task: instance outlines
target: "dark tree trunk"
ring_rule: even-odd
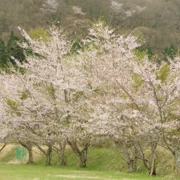
[[[45,165],[50,166],[51,165],[52,155],[52,145],[50,144],[47,145],[48,148],[47,151],[41,147],[41,146],[36,143],[36,145],[41,152],[46,156],[46,161]]]
[[[128,146],[126,142],[124,142],[123,145],[123,151],[125,158],[128,168],[128,171],[131,172],[135,172],[136,171],[136,167],[137,159],[136,157],[132,158],[129,152],[129,150]]]
[[[172,143],[170,146],[167,142],[168,139],[166,139],[166,136],[165,136],[163,131],[163,139],[167,148],[168,148],[174,157],[176,172],[178,174],[180,174],[180,144],[177,142],[172,142]]]
[[[6,143],[3,143],[5,144],[1,147],[0,152],[6,147]]]
[[[151,167],[151,171],[150,169],[149,174],[151,176],[156,176],[156,168],[155,167]]]
[[[88,156],[88,147],[86,148],[84,148],[81,152],[79,156],[80,160],[80,166],[81,168],[86,167],[87,160]]]
[[[26,163],[30,164],[34,163],[33,156],[32,146],[28,147],[30,148],[27,148],[29,155],[28,162]]]
[[[52,155],[52,146],[50,146],[52,145],[48,146],[48,149],[46,155],[46,166],[50,166],[51,165]]]
[[[19,141],[20,144],[28,150],[28,160],[27,164],[33,164],[34,163],[33,156],[32,143],[30,142],[26,142],[26,143]]]
[[[148,160],[148,159],[145,158],[145,154],[143,150],[142,145],[137,141],[135,141],[134,144],[135,149],[135,153],[138,158],[142,160],[145,166],[148,170],[149,171],[149,175],[152,176],[156,175],[156,169],[155,165],[156,155],[157,141],[151,142],[151,154],[152,158]]]
[[[153,152],[153,158],[152,159],[150,168],[149,173],[150,176],[156,176],[156,172],[155,161],[156,158],[155,155],[156,157],[155,152]]]
[[[87,143],[85,144],[83,149],[81,150],[79,149],[76,142],[75,141],[71,141],[67,140],[68,143],[72,149],[75,154],[79,157],[80,161],[80,166],[81,168],[86,167],[88,155],[88,149],[90,145],[91,144]]]
[[[180,173],[180,148],[179,147],[175,147],[174,150],[174,157],[175,161],[176,171],[179,175]]]
[[[156,176],[156,162],[155,164],[156,158],[156,154],[157,142],[152,142],[151,147],[152,153],[152,157],[150,169],[149,174],[151,176]]]
[[[134,160],[130,159],[132,160],[127,161],[128,167],[128,171],[131,172],[135,172],[136,168],[135,170],[135,164]]]
[[[66,164],[65,150],[66,146],[66,140],[64,140],[60,143],[60,147],[59,158],[59,165],[61,166],[65,166]]]
[[[156,176],[156,162],[155,164],[156,160],[156,153],[157,143],[155,142],[151,144],[152,159],[150,160],[145,159],[145,157],[143,154],[143,159],[142,159],[145,166],[148,170],[149,171],[149,175],[152,176]]]

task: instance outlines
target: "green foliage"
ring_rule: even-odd
[[[136,47],[135,54],[138,58],[143,59],[145,56],[146,54],[147,56],[150,61],[153,57],[153,55],[152,48],[150,46],[146,46],[146,47],[141,46],[137,48]]]
[[[147,52],[146,52],[149,59],[151,60],[153,56],[153,54],[152,50],[150,46],[147,47]]]
[[[100,88],[101,87],[93,87],[91,82],[88,82],[88,88],[92,90],[96,93],[101,94],[102,92]]]
[[[41,27],[36,27],[38,28],[30,29],[30,30],[29,34],[32,39],[37,40],[41,39],[45,41],[47,41],[49,37],[47,30],[45,30],[45,29]]]
[[[19,62],[23,62],[25,60],[25,56],[23,50],[18,44],[19,38],[16,36],[15,36],[13,31],[12,31],[7,44],[7,51],[8,57],[10,62],[14,65],[16,64],[14,60],[11,58],[13,57],[19,61]]]
[[[19,104],[15,101],[12,100],[8,98],[6,101],[7,104],[12,110],[17,111],[18,109]]]
[[[29,92],[28,91],[24,91],[20,92],[21,91],[17,92],[20,94],[20,99],[22,100],[26,100],[29,96]]]
[[[168,57],[172,59],[174,59],[177,53],[177,51],[173,45],[168,46],[170,47],[165,47],[164,51],[163,49],[163,53],[165,56],[165,60],[169,59],[168,58]]]
[[[76,101],[83,96],[84,92],[82,91],[78,91],[80,92],[76,92],[74,95],[75,101]]]
[[[157,79],[161,80],[163,83],[166,82],[168,76],[170,72],[170,68],[169,64],[166,64],[160,68],[159,71],[156,72]]]
[[[74,42],[71,48],[71,53],[78,53],[76,52],[82,48],[81,42],[80,44],[80,40],[79,42],[78,40]]]
[[[99,88],[101,87],[95,87],[94,90],[95,93],[101,94],[102,92],[103,91]]]
[[[138,74],[134,74],[133,79],[135,83],[136,83],[138,87],[142,85],[143,81],[141,76]]]
[[[50,96],[54,97],[55,95],[55,90],[53,86],[52,85],[48,85],[50,86],[47,86],[47,91]]]
[[[15,63],[14,58],[21,63],[25,62],[25,59],[24,50],[18,43],[22,41],[22,39],[20,39],[16,36],[15,36],[13,31],[12,31],[9,37],[9,39],[6,45],[2,38],[0,40],[0,66],[1,70],[6,71],[8,73],[10,73],[10,71],[9,67],[12,65],[17,69],[22,72],[22,74],[24,73],[24,69],[18,67],[16,61]],[[29,49],[25,52],[28,54]]]
[[[0,38],[0,68],[4,68],[7,67],[8,63],[6,53],[6,47],[4,42],[2,38]]]
[[[138,49],[137,48],[134,52],[136,56],[140,59],[143,59],[145,57],[146,53],[146,51],[142,51]]]
[[[18,110],[19,106],[19,103],[10,99],[6,99],[6,102],[9,108],[11,113],[13,114],[13,113],[17,115],[17,116],[21,116],[21,114]]]

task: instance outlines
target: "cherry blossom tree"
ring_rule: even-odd
[[[23,64],[17,63],[21,71],[13,70],[11,74],[1,74],[1,87],[0,92],[2,108],[1,114],[7,127],[6,133],[10,132],[18,139],[35,144],[40,148],[47,158],[46,164],[50,164],[53,147],[60,144],[60,149],[59,153],[62,159],[61,164],[65,164],[64,153],[66,141],[79,158],[81,167],[85,167],[87,162],[88,154],[88,148],[96,142],[106,138],[112,139],[117,147],[122,149],[124,158],[130,172],[135,171],[136,167],[137,159],[141,159],[149,171],[149,175],[156,175],[156,151],[158,146],[164,146],[173,154],[178,171],[180,167],[179,121],[180,95],[180,59],[176,58],[165,63],[158,64],[152,60],[151,61],[146,57],[140,58],[135,55],[134,49],[139,46],[136,37],[130,35],[126,36],[118,35],[101,21],[92,25],[89,31],[89,36],[81,42],[81,48],[72,54],[71,49],[72,45],[68,40],[62,30],[54,27],[50,28],[47,40],[32,40],[25,31],[21,31],[27,42],[22,44],[22,48],[32,48],[33,55],[26,55],[27,63]],[[150,150],[150,158],[146,157],[146,149]],[[41,145],[47,145],[48,151],[43,150]]]
[[[47,158],[46,164],[49,165],[51,160],[52,146],[56,143],[64,142],[66,139],[73,150],[80,159],[80,166],[85,168],[87,159],[87,151],[90,144],[90,138],[86,132],[88,115],[89,102],[87,97],[94,92],[88,86],[88,75],[84,67],[86,65],[86,61],[82,56],[78,57],[75,55],[70,55],[71,46],[62,30],[52,27],[49,32],[49,39],[45,41],[41,39],[37,40],[31,39],[26,32],[20,29],[27,42],[22,44],[23,49],[31,48],[33,52],[33,55],[26,55],[27,64],[21,64],[17,62],[19,67],[23,69],[24,73],[16,70],[12,70],[12,74],[4,75],[0,78],[4,79],[2,86],[3,87],[2,96],[4,99],[4,107],[9,107],[9,113],[6,113],[6,117],[13,123],[13,128],[23,126],[30,135],[29,138],[33,138],[33,143],[37,145],[46,156]],[[48,145],[48,150],[46,153],[41,147],[41,145]],[[11,90],[14,92],[9,95]],[[8,116],[12,116],[14,118],[9,118]],[[63,148],[61,152],[65,152]],[[64,145],[60,146],[65,148]],[[23,136],[24,132],[21,135]]]
[[[112,72],[108,75],[110,85],[109,88],[110,98],[106,97],[106,104],[109,104],[114,110],[109,111],[109,119],[111,119],[110,126],[110,132],[114,138],[118,139],[118,137],[123,140],[120,142],[126,142],[126,147],[129,146],[127,143],[133,144],[133,146],[137,151],[136,156],[143,160],[151,175],[155,175],[156,173],[155,167],[156,153],[156,148],[164,142],[167,148],[171,151],[174,156],[177,169],[179,169],[179,136],[178,138],[179,120],[179,85],[180,81],[179,77],[179,57],[175,61],[171,61],[168,63],[163,63],[159,65],[153,62],[149,62],[146,58],[140,61],[134,57],[128,61],[124,61],[119,57],[120,62],[115,65],[117,66],[107,66]],[[146,163],[142,149],[142,144],[144,145],[147,141],[151,148],[152,156],[150,163]],[[133,162],[129,157],[127,148],[125,148],[125,155],[127,158],[128,166]]]
[[[1,100],[1,120],[3,127],[2,132],[6,133],[5,138],[8,144],[9,143],[15,142],[19,143],[27,149],[29,153],[29,156],[28,163],[34,163],[33,159],[32,146],[32,141],[33,137],[26,128],[24,119],[28,119],[27,115],[21,115],[20,110],[21,112],[20,106],[20,102],[17,97],[21,99],[25,98],[25,94],[22,90],[24,85],[21,80],[14,75],[5,74],[1,74],[0,78],[1,80],[1,88],[0,92]],[[18,90],[18,91],[15,90],[19,89]]]
[[[124,150],[124,154],[126,157],[126,161],[129,167],[129,171],[134,171],[134,167],[132,167],[134,163],[128,154],[127,146],[129,146],[131,140],[126,136],[133,137],[132,132],[134,128],[132,130],[132,117],[127,117],[122,113],[129,107],[125,104],[123,104],[124,99],[122,90],[117,86],[116,78],[127,80],[127,77],[128,69],[130,74],[131,74],[128,64],[135,56],[133,51],[138,45],[135,37],[131,36],[126,37],[114,34],[113,30],[106,26],[102,23],[94,24],[94,28],[90,29],[90,35],[89,39],[86,43],[94,43],[91,50],[91,45],[86,54],[91,60],[92,64],[92,68],[93,74],[97,74],[97,78],[93,81],[92,79],[92,87],[99,91],[99,95],[94,98],[99,103],[96,103],[96,110],[91,114],[92,118],[90,120],[91,122],[98,131],[91,131],[98,136],[110,136],[118,145],[117,140],[121,143],[121,147],[123,146]],[[94,48],[95,45],[96,51]],[[85,52],[82,53],[85,54]]]
[[[142,62],[138,62],[133,63],[133,73],[135,76],[134,80],[134,84],[132,79],[131,82],[131,86],[134,85],[135,89],[134,87],[135,92],[130,92],[130,89],[134,89],[132,88],[128,88],[127,94],[136,107],[137,114],[142,113],[141,117],[145,126],[144,126],[143,130],[149,134],[154,137],[152,142],[157,144],[159,139],[166,144],[167,148],[171,151],[174,156],[177,169],[179,169],[179,147],[179,137],[175,134],[178,134],[179,120],[179,111],[178,113],[179,105],[179,97],[180,93],[179,88],[180,79],[179,72],[179,58],[173,61],[169,59],[169,63],[162,63],[159,65],[155,63],[150,62],[146,59]],[[122,80],[117,82],[122,86]],[[138,87],[135,88],[135,83],[138,83]],[[126,87],[124,84],[122,87]],[[139,116],[135,115],[139,118]]]
[[[90,40],[96,48],[88,51],[90,59],[94,59],[93,64],[93,68],[99,79],[94,82],[99,82],[99,90],[101,91],[101,95],[95,98],[98,102],[98,111],[92,113],[92,124],[97,128],[101,129],[96,133],[111,136],[115,141],[120,143],[124,150],[124,155],[130,171],[135,170],[134,164],[136,158],[141,159],[149,170],[150,175],[156,175],[155,161],[157,157],[156,156],[156,147],[165,143],[167,148],[171,151],[175,158],[176,166],[179,170],[179,140],[178,136],[179,122],[179,85],[180,81],[179,70],[179,57],[166,63],[158,64],[152,61],[149,61],[147,57],[141,59],[134,54],[134,50],[138,45],[135,37],[131,36],[124,37],[115,35],[112,30],[109,29],[101,24],[96,24],[94,28],[90,30]],[[145,156],[145,150],[151,149],[151,159],[147,160]],[[131,147],[131,155],[128,151],[127,147]],[[130,157],[133,153],[134,159]]]
[[[0,153],[6,146],[7,142],[6,143],[6,139],[8,135],[7,129],[6,131],[5,126],[3,122],[3,111],[2,113],[3,109],[3,104],[0,100],[0,110],[1,108],[0,117],[0,131],[1,129],[0,139],[1,143],[4,143],[0,149]]]

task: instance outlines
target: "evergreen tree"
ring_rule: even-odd
[[[177,53],[177,51],[173,45],[170,45],[170,47],[166,47],[163,52],[163,53],[165,56],[165,60],[169,59],[167,58],[170,57],[168,58],[174,59]]]
[[[21,62],[23,62],[25,58],[23,51],[23,49],[18,45],[17,41],[19,41],[19,38],[14,35],[14,32],[11,32],[7,45],[7,49],[8,57],[10,62],[15,65],[16,64],[12,58],[10,57],[12,56]]]
[[[0,38],[0,68],[5,68],[6,67],[8,63],[6,53],[6,49],[5,44],[2,38]]]
[[[153,55],[153,54],[152,50],[150,46],[148,46],[147,49],[147,55],[150,60],[152,59]]]

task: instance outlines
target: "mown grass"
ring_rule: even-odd
[[[112,171],[98,171],[86,169],[73,168],[68,167],[64,168],[55,166],[46,167],[41,165],[13,165],[8,164],[4,165],[0,165],[0,180],[66,180],[70,179],[77,180],[161,180],[165,178],[157,177],[151,177],[141,174],[131,174],[122,172]],[[174,179],[175,180],[175,178],[171,179],[173,180]]]
[[[115,151],[110,148],[104,148],[90,147],[87,167],[83,169],[79,167],[79,160],[78,158],[69,147],[66,152],[67,162],[67,167],[58,167],[58,157],[56,153],[53,153],[52,166],[45,166],[45,158],[43,155],[40,159],[36,160],[36,163],[32,165],[22,164],[8,164],[8,162],[15,158],[15,148],[8,152],[4,157],[0,159],[0,180],[66,180],[70,179],[75,180],[131,180],[180,180],[180,177],[176,177],[175,175],[167,175],[162,178],[160,172],[157,177],[152,177],[148,176],[147,170],[139,163],[137,172],[132,174],[127,172],[126,164],[125,163],[120,156],[119,152]]]

